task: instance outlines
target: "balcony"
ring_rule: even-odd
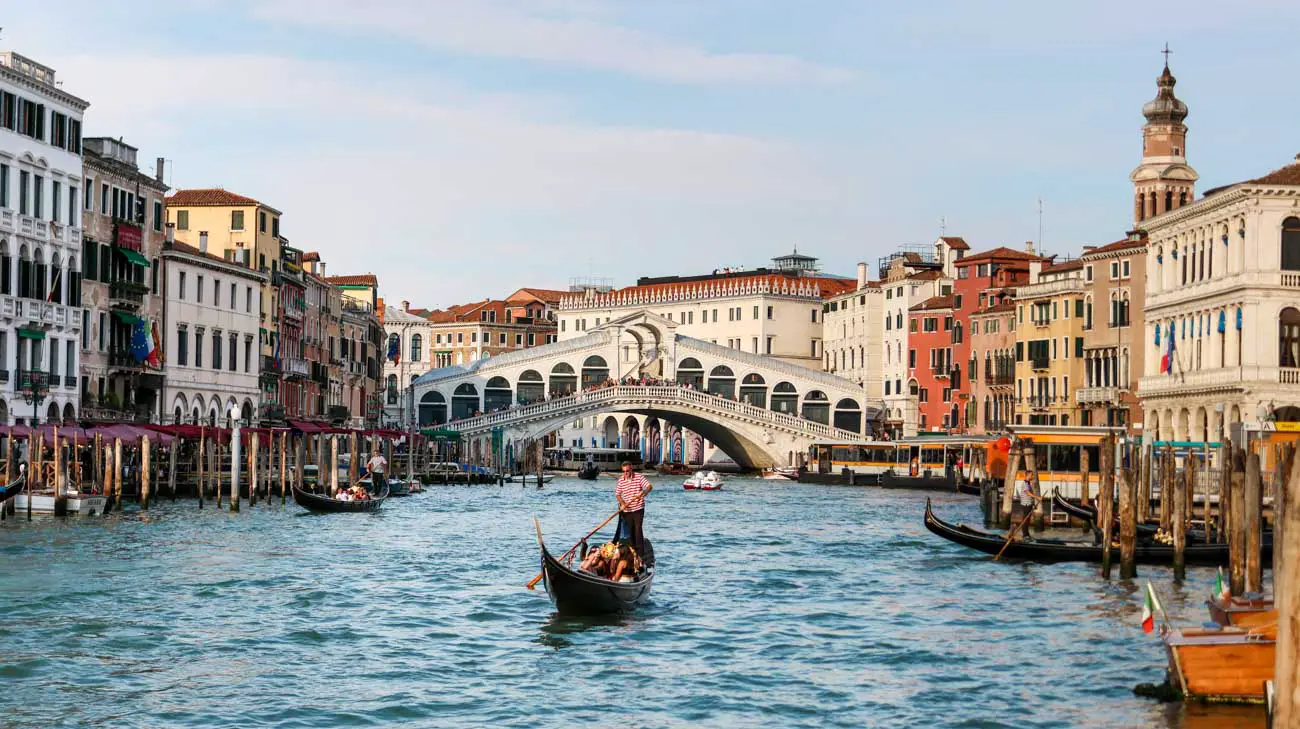
[[[1237,392],[1257,386],[1266,386],[1280,384],[1300,384],[1300,368],[1249,365],[1184,372],[1177,371],[1173,374],[1160,374],[1144,376],[1139,380],[1139,393],[1142,398],[1162,395],[1179,396],[1220,392]]]
[[[1031,409],[1047,409],[1055,400],[1055,398],[1050,396],[1031,396],[1026,398],[1026,402]]]
[[[305,378],[309,376],[310,370],[308,362],[305,359],[293,357],[283,357],[281,360],[282,371],[285,376],[291,378]]]
[[[946,379],[950,377],[950,368],[946,366],[938,366],[936,367],[931,367],[931,375],[936,378],[942,378]]]
[[[109,302],[111,307],[136,310],[143,304],[144,296],[149,292],[149,287],[145,285],[127,281],[118,281],[110,284],[109,291]]]
[[[16,390],[24,391],[29,389],[40,392],[48,392],[50,385],[51,377],[48,372],[19,369],[15,371]]]
[[[137,361],[129,346],[120,346],[110,349],[109,356],[109,364],[111,369],[120,370],[143,371],[146,365],[141,361]]]
[[[294,305],[282,307],[283,318],[300,322],[305,316],[305,308],[299,306]]]
[[[283,405],[275,402],[262,403],[259,409],[259,421],[283,422],[285,418],[285,410]]]
[[[1074,292],[1083,293],[1086,284],[1080,276],[1028,285],[1016,287],[1016,300],[1024,300],[1042,296]]]
[[[986,377],[986,384],[993,387],[1004,386],[1010,386],[1014,384],[1015,378],[1013,374],[995,374],[990,376]]]
[[[1120,395],[1120,388],[1111,386],[1113,387],[1088,387],[1080,388],[1077,393],[1077,399],[1080,405],[1102,404],[1117,403]]]

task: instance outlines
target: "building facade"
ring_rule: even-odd
[[[64,91],[55,80],[55,71],[13,52],[0,52],[0,423],[75,420],[79,404],[79,380],[84,310],[79,306],[82,245],[82,201],[86,193],[83,172],[81,125],[87,102]]]
[[[1080,424],[1125,427],[1134,422],[1141,422],[1141,408],[1137,398],[1138,380],[1143,372],[1145,348],[1141,323],[1146,290],[1146,243],[1142,235],[1136,235],[1099,247],[1085,247],[1083,256],[1085,293],[1084,316],[1084,379],[1076,394],[1080,412]]]
[[[1161,439],[1201,441],[1232,437],[1234,425],[1300,421],[1300,248],[1300,156],[1293,163],[1261,177],[1213,190],[1193,203],[1142,222],[1148,237],[1146,265],[1148,287],[1143,315],[1145,358],[1139,393],[1144,411],[1143,431]]]
[[[967,366],[967,381],[974,412],[968,415],[970,432],[981,435],[1004,432],[1007,425],[1014,423],[1016,354],[1016,308],[1011,289],[1003,289],[988,294],[985,299],[985,306],[972,313],[969,319],[968,333],[970,344],[970,356]]]
[[[927,299],[909,308],[908,325],[908,369],[911,374],[909,386],[914,387],[918,413],[917,432],[937,432],[951,430],[960,409],[954,397],[952,383],[954,371],[953,348],[953,295],[949,293]]]
[[[385,354],[384,367],[384,423],[388,426],[405,428],[416,421],[409,388],[415,378],[432,369],[433,335],[433,323],[427,318],[411,312],[409,302],[403,301],[400,308],[386,306],[381,310],[386,342],[390,342]],[[397,340],[396,348],[391,343],[395,336]]]
[[[920,246],[913,249],[905,248],[880,260],[878,270],[884,291],[882,345],[882,375],[884,410],[884,431],[892,437],[915,436],[919,426],[919,382],[914,382],[914,372],[910,364],[909,322],[911,305],[951,292],[951,278],[945,276],[943,264],[930,247]]]
[[[345,423],[354,427],[378,427],[383,409],[382,392],[383,326],[378,317],[379,292],[377,278],[372,274],[329,276],[323,280],[340,291],[340,366],[339,407],[347,410]]]
[[[84,225],[80,290],[85,320],[80,384],[83,417],[100,420],[155,420],[162,411],[163,362],[134,346],[138,329],[145,329],[151,341],[153,327],[160,327],[163,304],[160,277],[165,224],[163,161],[159,159],[153,176],[141,173],[137,166],[137,149],[114,138],[85,138],[84,143],[85,194],[81,202]]]
[[[169,421],[228,426],[232,407],[244,424],[254,423],[258,415],[262,390],[259,383],[260,357],[259,333],[261,304],[259,298],[269,277],[223,257],[177,242],[165,246],[161,256],[165,273],[163,284],[164,311],[162,328],[164,372],[163,401]]]
[[[829,298],[823,305],[823,333],[825,345],[825,367],[827,371],[858,383],[868,401],[879,401],[883,396],[882,345],[880,339],[883,328],[883,313],[884,293],[879,281],[867,281],[867,265],[859,262],[857,288]]]
[[[1074,260],[1040,267],[1038,262],[1031,263],[1030,283],[1016,289],[1017,362],[1016,367],[1016,424],[1079,426],[1078,407],[1072,392],[1083,382],[1083,361],[1084,287],[1082,261]]]

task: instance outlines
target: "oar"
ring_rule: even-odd
[[[999,553],[995,556],[994,561],[998,561],[1009,545],[1011,543],[1014,536],[1033,514],[1033,510],[1030,510],[1015,528],[1008,533],[1007,539]]]
[[[598,526],[581,539],[571,548],[559,557],[560,561],[564,559],[574,552],[581,544],[599,531],[622,512],[620,510],[615,512]],[[544,573],[539,573],[524,586],[530,590],[535,589],[536,584],[543,579]],[[535,524],[540,546],[542,539],[540,525],[535,516]]]

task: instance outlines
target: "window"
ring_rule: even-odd
[[[244,230],[244,211],[240,210],[231,211],[231,231],[240,231]]]
[[[201,275],[197,275],[197,284],[196,288],[197,294],[197,303],[203,303],[203,295],[204,277]]]
[[[57,181],[51,181],[51,220],[54,222],[60,222],[60,210],[62,206],[61,189],[61,183]]]
[[[186,294],[186,272],[180,271],[178,274],[178,299],[184,301]]]
[[[773,306],[767,306],[766,317],[769,320],[773,320],[774,316]]]
[[[1112,261],[1110,264],[1110,278],[1113,280],[1119,277],[1119,261]]]
[[[1279,366],[1291,368],[1300,367],[1300,310],[1293,307],[1286,307],[1279,314]]]
[[[246,299],[245,312],[251,312],[252,298],[252,290],[251,286],[246,287]]]
[[[265,233],[267,230],[267,214],[263,211],[259,211],[259,232]]]
[[[202,359],[203,347],[203,332],[201,329],[196,331],[194,337],[194,367],[203,367]]]
[[[917,332],[918,328],[917,319],[913,318],[909,320],[909,331],[913,333]]]
[[[760,307],[757,305],[753,305],[752,316],[753,320],[758,320],[760,317]]]
[[[163,228],[163,206],[161,201],[155,200],[153,203],[153,229],[157,232],[161,232]]]
[[[963,266],[958,269],[958,280],[965,280],[969,278],[969,267]]]
[[[1085,281],[1090,282],[1093,280],[1093,269],[1092,265],[1087,265],[1084,269]]]
[[[908,367],[915,368],[916,366],[916,349],[909,349]]]
[[[188,366],[189,337],[186,325],[179,325],[177,331],[177,362],[178,366]]]
[[[213,279],[213,307],[220,307],[220,283],[219,279]]]
[[[272,235],[276,237],[280,237],[280,222],[278,217],[272,217]]]
[[[1122,274],[1121,272],[1122,277],[1127,278],[1130,276],[1130,261],[1126,260],[1121,263]]]
[[[19,213],[25,215],[29,213],[29,196],[30,174],[28,171],[20,170],[19,177]]]
[[[9,207],[9,165],[0,164],[0,207]]]
[[[811,323],[817,323],[818,319],[818,310],[815,308],[811,310]]]
[[[1281,269],[1289,271],[1300,271],[1300,217],[1289,217],[1283,221],[1281,237]]]
[[[238,348],[238,333],[231,333],[229,336],[229,370],[236,373],[238,360],[237,356]]]
[[[84,181],[83,198],[83,208],[88,211],[93,211],[93,196],[94,186],[93,179],[87,176]]]
[[[222,344],[219,332],[214,332],[211,338],[212,344],[212,369],[217,370],[222,369]]]
[[[250,335],[245,337],[244,362],[243,372],[247,373],[251,372],[251,360],[253,348],[253,339]],[[331,339],[331,346],[332,344],[332,337]]]
[[[178,230],[185,231],[189,230],[188,210],[178,210],[176,213],[176,226]]]
[[[33,175],[33,196],[32,194],[33,205],[32,216],[39,219],[44,216],[43,198],[44,186],[44,178],[39,175]]]

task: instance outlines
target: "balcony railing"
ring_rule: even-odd
[[[289,377],[307,377],[309,374],[309,365],[305,359],[293,357],[285,357],[281,359],[282,370],[285,375]]]
[[[1015,378],[1013,374],[994,374],[986,378],[986,384],[990,386],[1009,386],[1014,384]]]
[[[268,373],[279,374],[280,368],[274,357],[266,355],[261,356],[261,372],[264,374]]]
[[[17,369],[15,373],[16,386],[18,390],[23,391],[27,390],[42,391],[48,391],[51,377],[48,372],[21,369]]]
[[[1099,387],[1085,387],[1078,390],[1076,397],[1080,404],[1101,404],[1118,402],[1120,389],[1114,386],[1106,387],[1097,386]]]
[[[144,296],[150,290],[146,285],[125,281],[118,281],[110,284],[109,298],[111,306],[125,306],[131,308],[137,308],[143,304]]]
[[[950,378],[950,368],[946,366],[937,366],[935,367],[931,367],[931,373],[934,378]]]
[[[143,363],[137,360],[129,347],[118,347],[110,350],[109,355],[109,363],[111,368],[139,369],[143,369]]]

